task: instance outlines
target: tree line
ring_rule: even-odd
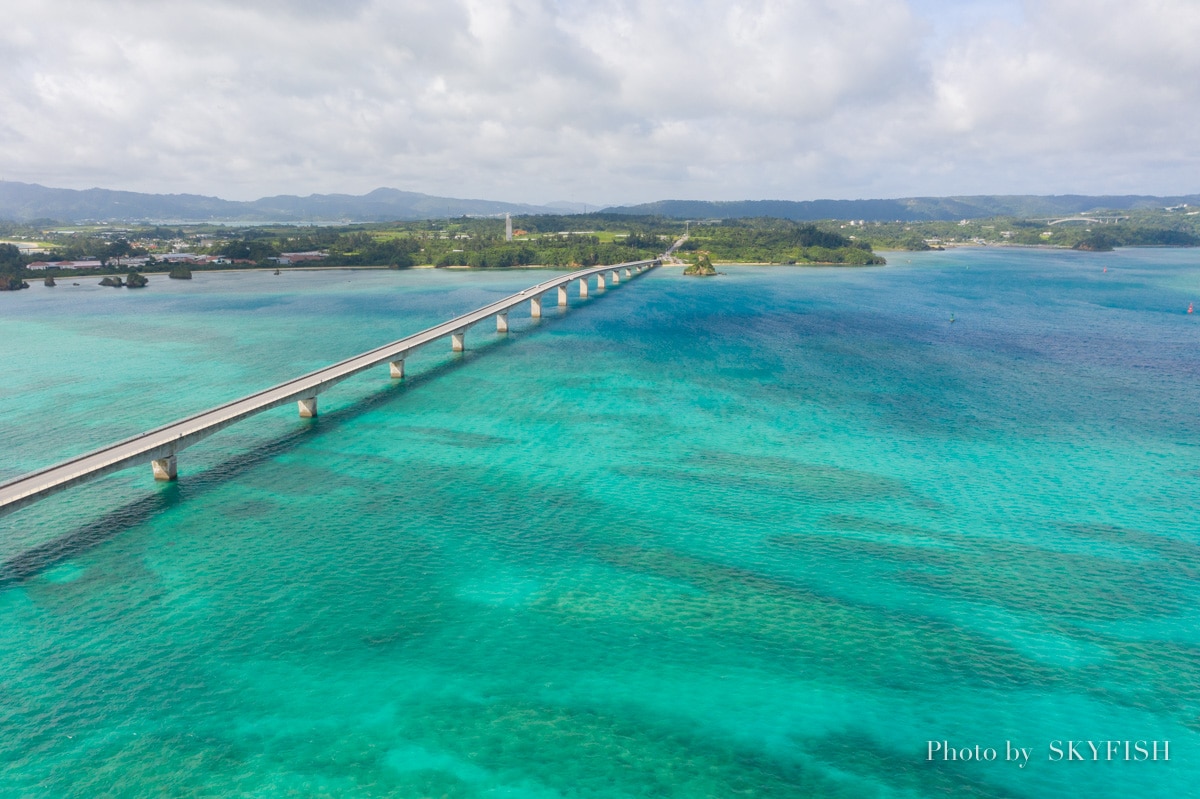
[[[18,247],[13,244],[0,244],[0,291],[17,290],[23,288],[28,288],[28,284],[24,281],[23,276],[25,262]]]
[[[765,218],[744,220],[727,220],[718,224],[693,227],[689,238],[680,249],[684,251],[706,251],[713,260],[730,262],[792,264],[815,263],[850,265],[874,265],[886,263],[884,259],[873,252],[871,244],[812,224]]]

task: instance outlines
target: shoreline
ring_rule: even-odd
[[[435,269],[490,272],[534,270],[547,270],[570,271],[571,266],[528,265],[509,267],[487,267],[453,266],[439,267],[433,264],[421,264],[392,270],[391,266],[369,265],[294,266],[282,267],[251,267],[232,269],[190,268],[193,273],[214,274],[226,274],[280,271],[279,273],[346,270],[403,271]],[[50,274],[56,270],[41,270],[27,274],[24,278],[27,281],[49,276],[61,279],[123,277],[132,271],[148,276],[169,276],[170,270],[160,270],[150,271],[135,269],[122,269],[117,271],[91,272],[84,274],[68,274],[58,275]]]
[[[981,243],[943,243],[940,248],[931,248],[927,250],[912,250],[879,248],[874,252],[917,253],[923,253],[945,251],[953,249],[978,249],[999,248],[1045,250],[1055,250],[1085,252],[1109,252],[1121,249],[1195,249],[1190,245],[1128,245],[1116,247],[1111,250],[1086,250],[1064,245],[1050,244],[1029,244],[1002,242]]]
[[[397,271],[437,269],[486,272],[552,270],[566,271],[572,267],[533,264],[508,267],[476,267],[461,265],[439,267],[434,264],[417,264],[393,270],[390,266],[374,265],[280,266],[247,267],[234,269],[192,268],[192,272],[241,274],[259,272],[303,272],[349,270],[385,270]],[[943,243],[940,249],[914,250],[879,248],[873,252],[905,254],[939,252],[960,249],[981,249],[994,248],[1067,251],[1092,253],[1112,251],[1081,250],[1057,244],[1027,244],[1000,242],[982,244],[972,242],[968,243]],[[38,281],[45,277],[67,280],[113,277],[123,277],[133,270],[147,276],[169,276],[169,270],[148,271],[133,269],[121,269],[83,274],[50,274],[53,270],[42,270],[24,275],[26,281]],[[891,264],[848,264],[832,262],[815,262],[788,264],[775,262],[715,261],[713,265],[734,266],[857,267],[886,266]],[[1131,245],[1113,249],[1190,249],[1189,245]],[[677,265],[664,262],[664,266]]]

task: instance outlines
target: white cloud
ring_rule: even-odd
[[[10,0],[0,38],[0,106],[0,177],[61,186],[200,192],[241,199],[276,193],[363,192],[382,185],[434,193],[519,200],[640,201],[661,198],[807,198],[1010,192],[1194,192],[1200,90],[1191,79],[1199,65],[1200,6],[1187,0],[1142,3],[990,0],[938,4],[932,0],[661,0],[485,0],[320,2],[177,0],[173,3]]]

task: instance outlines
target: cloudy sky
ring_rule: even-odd
[[[382,186],[453,196],[528,202],[628,203],[662,199],[819,199],[986,193],[1195,193],[1200,189],[1200,2],[1193,0],[337,0],[6,0],[0,34],[0,178],[64,187],[202,193],[240,200],[281,193],[363,192]]]

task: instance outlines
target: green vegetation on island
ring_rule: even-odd
[[[183,264],[172,267],[168,275],[169,279],[186,280],[192,280],[192,270]]]
[[[34,267],[56,276],[105,273],[113,267],[132,266],[145,270],[198,269],[236,269],[250,267],[374,266],[400,268],[416,266],[498,268],[537,266],[575,268],[656,258],[682,233],[686,223],[672,219],[598,213],[583,215],[538,215],[513,217],[514,237],[506,241],[504,219],[496,217],[350,225],[339,227],[267,226],[233,228],[215,225],[118,227],[97,225],[54,229],[0,224],[0,233],[39,242],[41,254],[24,258],[39,261]],[[691,262],[696,251],[709,251],[711,260],[723,262],[868,264],[884,262],[864,243],[823,226],[773,219],[692,221],[690,227],[691,238],[680,255]]]
[[[666,232],[662,237],[637,231],[614,235],[602,230],[563,229],[563,222],[574,218],[550,216],[513,219],[518,232],[511,242],[505,240],[503,219],[488,218],[359,225],[336,228],[263,228],[232,231],[234,238],[209,246],[208,251],[227,260],[230,264],[245,263],[272,265],[284,263],[329,266],[383,266],[400,269],[415,266],[498,268],[533,266],[586,266],[652,258],[666,249]],[[216,230],[214,236],[226,236],[225,230]],[[292,261],[297,254],[305,260]]]
[[[684,270],[682,274],[692,276],[714,276],[718,273],[712,264],[708,253],[701,252],[697,254],[695,262],[691,263]]]
[[[726,220],[718,223],[691,225],[689,238],[678,251],[685,258],[690,251],[706,251],[711,259],[727,263],[881,265],[886,261],[874,253],[869,242],[810,224],[777,219],[754,219]]]
[[[29,287],[28,283],[23,280],[25,264],[19,248],[11,244],[0,244],[0,291],[17,290]]]
[[[1044,246],[1106,252],[1117,247],[1142,246],[1200,246],[1200,211],[1189,206],[1167,208],[1114,211],[1099,210],[1056,217],[1020,218],[1006,216],[952,221],[908,222],[877,222],[847,221],[837,223],[839,231],[870,242],[875,248],[882,249],[918,251],[956,246],[992,246],[1001,245]]]
[[[958,246],[1043,246],[1095,251],[1131,246],[1200,246],[1200,211],[1183,204],[1172,207],[1114,211],[1094,210],[1061,217],[964,219],[958,221],[890,222],[843,220],[800,222],[777,218],[681,219],[613,213],[513,216],[513,238],[507,241],[503,217],[480,217],[322,227],[283,225],[239,227],[219,225],[91,225],[59,226],[47,220],[26,224],[0,222],[0,251],[0,291],[25,288],[31,275],[40,279],[162,271],[183,280],[195,270],[328,267],[465,267],[498,269],[540,266],[568,269],[659,257],[686,229],[690,236],[675,255],[697,268],[688,274],[703,274],[699,255],[704,252],[709,264],[824,264],[854,266],[885,263],[880,250],[935,250]],[[121,277],[113,276],[107,285],[128,285]]]

